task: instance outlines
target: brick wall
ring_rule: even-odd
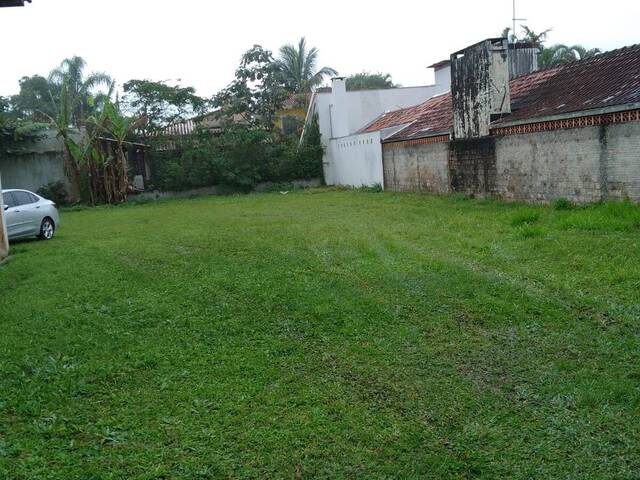
[[[507,199],[530,201],[550,201],[556,198],[565,197],[578,202],[589,202],[609,198],[628,198],[640,202],[640,122],[561,130],[423,145],[385,147],[383,154],[385,188],[397,191],[429,191],[437,193],[457,191],[478,195],[490,194]]]
[[[495,140],[492,136],[476,139],[456,140],[449,143],[449,174],[451,191],[477,195],[496,195],[496,159]]]
[[[578,129],[564,130],[518,135],[509,135],[497,138],[496,142],[497,194],[505,199],[542,201],[563,197],[579,202],[595,201],[601,198],[600,171],[600,127],[590,127]]]
[[[425,191],[437,193],[445,193],[449,191],[448,165],[449,146],[447,142],[422,145],[414,145],[400,148],[384,146],[383,151],[384,185],[386,189],[393,191]]]
[[[609,198],[630,198],[636,201],[640,201],[640,122],[625,123],[606,127],[606,157],[607,193]]]

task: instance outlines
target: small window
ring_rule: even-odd
[[[2,194],[3,198],[3,205],[8,207],[11,208],[15,206],[15,201],[13,197],[11,192],[5,192]]]
[[[32,195],[30,193],[22,191],[15,191],[11,193],[13,197],[15,202],[15,206],[20,206],[35,203],[32,199]]]

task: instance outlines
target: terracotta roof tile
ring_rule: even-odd
[[[640,44],[605,53],[588,60],[574,62],[558,67],[539,71],[514,79],[510,83],[512,113],[498,120],[494,124],[516,121],[532,120],[541,117],[579,112],[595,109],[636,103],[640,103]],[[361,130],[362,134],[392,127],[407,126],[386,140],[397,140],[423,137],[452,131],[453,118],[451,94],[449,93],[428,100],[419,105],[385,113]]]

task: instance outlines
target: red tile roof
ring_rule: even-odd
[[[588,60],[573,62],[563,66],[537,72],[511,81],[512,113],[498,122],[509,122],[615,106],[640,102],[640,45],[624,48],[600,55]]]
[[[587,60],[574,62],[559,67],[543,70],[511,80],[510,84],[512,113],[498,120],[493,124],[531,120],[542,117],[579,112],[608,107],[640,103],[640,44],[606,53]],[[396,140],[425,137],[452,130],[453,118],[451,94],[449,93],[428,100],[422,104],[386,113],[360,131],[365,133],[403,125],[407,125],[387,140]]]
[[[307,93],[293,93],[288,96],[284,101],[282,105],[282,109],[287,110],[295,108],[304,108],[304,106],[310,102],[311,96],[311,92]]]

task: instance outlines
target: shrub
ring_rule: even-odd
[[[553,201],[552,206],[554,210],[562,211],[571,210],[575,209],[576,205],[571,201],[566,198],[561,197]]]
[[[359,187],[355,190],[362,192],[369,193],[379,193],[383,191],[381,184],[377,183],[372,185]]]
[[[41,196],[47,199],[52,201],[57,204],[62,206],[69,205],[69,201],[68,194],[67,190],[63,182],[60,181],[56,182],[52,182],[38,189],[36,193]]]
[[[512,217],[510,222],[512,226],[530,225],[536,223],[540,218],[540,211],[536,210],[532,208],[524,208],[517,211]]]
[[[200,132],[186,138],[179,142],[175,151],[155,154],[155,174],[153,184],[162,190],[183,190],[214,185],[230,186],[243,191],[250,191],[262,182],[286,183],[294,180],[318,178],[322,176],[322,160],[323,150],[318,137],[308,135],[300,146],[296,137],[288,137],[262,129],[239,126],[230,126],[221,135],[213,135],[207,132]]]

